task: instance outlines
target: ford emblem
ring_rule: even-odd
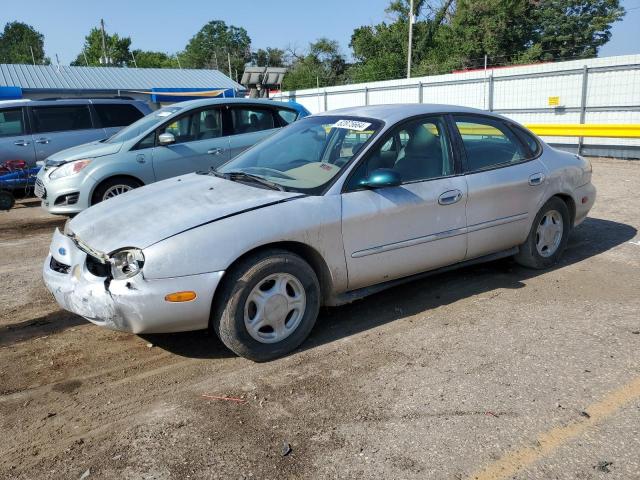
[[[66,249],[62,247],[61,246],[58,250],[59,254],[63,256],[67,255],[66,254]]]

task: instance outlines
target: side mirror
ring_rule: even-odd
[[[162,146],[166,146],[175,143],[175,138],[173,134],[169,133],[163,133],[159,135],[158,140],[160,145]]]
[[[372,172],[367,179],[361,181],[360,185],[366,188],[372,188],[370,189],[397,186],[401,185],[402,181],[398,172],[392,169],[384,168],[379,168]]]

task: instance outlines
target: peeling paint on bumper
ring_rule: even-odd
[[[56,231],[50,247],[50,252],[43,267],[43,275],[44,283],[62,308],[85,318],[93,323],[110,329],[135,333],[163,333],[204,329],[208,326],[213,294],[222,277],[225,272],[214,272],[188,276],[152,280],[146,279],[140,274],[126,280],[112,280],[107,289],[105,279],[94,275],[86,269],[86,253],[77,248],[69,238]],[[192,289],[198,295],[194,301],[180,303],[171,303],[164,300],[165,294]],[[69,273],[61,273],[51,268],[51,257],[59,262],[70,266]]]

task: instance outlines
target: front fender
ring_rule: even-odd
[[[234,261],[244,254],[262,246],[280,242],[297,242],[311,247],[323,257],[331,276],[331,282],[335,290],[346,288],[347,280],[346,264],[341,234],[341,203],[338,195],[304,197],[231,216],[172,236],[144,249],[145,261],[143,272],[145,278],[164,278],[227,270]]]

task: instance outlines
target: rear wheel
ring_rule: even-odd
[[[566,246],[570,229],[570,214],[566,205],[560,198],[552,197],[545,204],[537,214],[526,242],[520,248],[519,252],[514,258],[520,265],[536,269],[543,269],[555,265],[559,260]]]
[[[216,297],[212,311],[212,326],[224,344],[235,353],[254,361],[266,361],[285,355],[300,345],[307,337],[315,323],[318,314],[320,299],[320,290],[317,277],[313,269],[299,256],[283,250],[269,250],[247,258],[228,273]]]
[[[141,186],[140,183],[133,179],[126,177],[116,177],[108,179],[98,186],[93,195],[92,200],[92,205],[130,191]]]

